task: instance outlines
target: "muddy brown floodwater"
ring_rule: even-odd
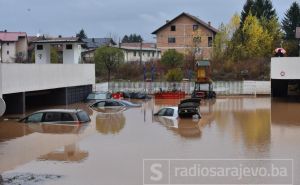
[[[88,111],[92,120],[90,124],[81,126],[45,125],[38,124],[32,125],[19,123],[15,120],[0,121],[0,171],[5,185],[9,184],[7,179],[16,174],[55,175],[60,178],[34,182],[27,182],[27,184],[41,184],[92,185],[96,184],[115,185],[143,185],[143,159],[267,159],[294,159],[294,184],[300,184],[300,179],[297,175],[300,171],[300,150],[299,146],[300,136],[300,103],[289,102],[282,100],[276,100],[269,98],[259,98],[245,97],[243,98],[224,98],[213,101],[205,101],[201,103],[200,110],[203,119],[197,120],[188,120],[160,118],[151,116],[161,107],[178,105],[178,100],[153,100],[143,103],[142,107],[119,111],[107,110],[91,110],[84,104],[71,105],[67,108],[79,107]]]

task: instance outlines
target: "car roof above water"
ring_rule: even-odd
[[[81,109],[44,109],[46,110],[42,110],[34,112],[35,113],[39,113],[50,112],[54,112],[69,113],[76,113],[82,111]]]

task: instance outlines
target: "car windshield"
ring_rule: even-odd
[[[98,99],[106,99],[107,98],[106,94],[107,95],[106,93],[92,93],[88,95],[87,99],[91,100]]]
[[[86,112],[82,111],[78,111],[80,112],[77,112],[77,116],[79,121],[82,122],[89,122],[90,121],[90,117],[89,116]]]
[[[137,105],[133,103],[125,100],[120,101],[127,106],[135,106]]]

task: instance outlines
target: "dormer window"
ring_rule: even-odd
[[[176,31],[176,26],[174,25],[171,26],[171,31]]]

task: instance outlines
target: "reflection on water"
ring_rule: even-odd
[[[271,106],[272,114],[271,118],[273,124],[284,125],[288,124],[289,125],[300,125],[300,103],[298,102],[288,102],[284,100],[276,99],[274,99],[272,103],[272,108]]]
[[[183,137],[188,138],[197,138],[201,137],[201,130],[199,126],[199,120],[185,119],[170,118],[155,116],[154,119],[155,122],[159,122],[169,130],[170,130]]]
[[[96,129],[99,133],[104,134],[117,134],[123,129],[125,125],[126,119],[123,113],[124,112],[112,114],[107,114],[97,113],[96,116]]]
[[[73,162],[79,162],[83,160],[88,157],[88,153],[89,152],[80,150],[80,148],[75,144],[70,144],[72,145],[68,145],[64,146],[62,151],[55,151],[50,153],[46,155],[41,156],[39,159],[42,160],[56,161]]]

